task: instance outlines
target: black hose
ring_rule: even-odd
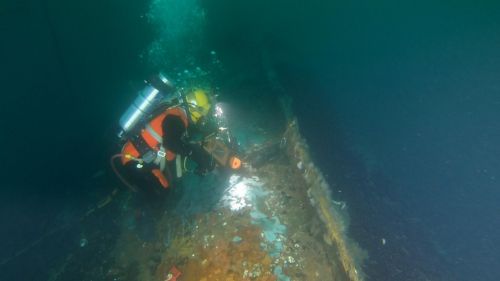
[[[116,158],[120,158],[124,155],[120,154],[115,154],[117,155],[113,155],[110,159],[110,164],[112,168],[112,169],[116,175],[124,185],[128,187],[132,192],[137,192],[137,188],[131,184],[121,175],[116,167],[114,162]]]

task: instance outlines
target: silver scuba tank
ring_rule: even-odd
[[[126,134],[134,130],[138,123],[145,120],[158,105],[163,102],[174,98],[175,94],[174,95],[175,90],[173,85],[168,78],[161,74],[157,75],[159,76],[154,77],[146,82],[146,86],[139,93],[134,101],[120,118],[119,123],[121,129],[118,135],[120,139]]]

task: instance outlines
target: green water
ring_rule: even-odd
[[[284,92],[293,97],[293,107],[316,162],[324,172],[336,200],[346,201],[351,219],[350,236],[370,253],[365,272],[374,280],[496,280],[498,264],[498,199],[497,181],[499,177],[498,146],[500,16],[498,4],[486,1],[475,2],[321,1],[233,1],[225,0],[93,1],[25,0],[0,3],[0,50],[2,93],[0,117],[4,155],[1,192],[2,250],[0,261],[14,260],[0,270],[6,280],[42,280],[61,265],[78,244],[83,234],[112,219],[119,206],[114,205],[99,218],[82,224],[78,220],[118,184],[108,169],[108,157],[117,151],[115,139],[117,121],[140,87],[142,79],[161,68],[183,83],[199,68],[224,91],[222,99],[257,111],[264,121],[250,121],[253,129],[268,121],[276,104],[271,93]],[[112,244],[119,230],[111,226],[99,245]],[[27,252],[22,250],[33,243],[35,247]]]

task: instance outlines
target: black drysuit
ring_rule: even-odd
[[[174,115],[167,115],[163,121],[162,125],[163,135],[163,143],[166,149],[170,150],[175,153],[184,156],[188,156],[192,160],[198,164],[197,171],[201,173],[204,173],[213,169],[214,167],[214,162],[211,156],[202,148],[200,144],[196,144],[190,143],[186,140],[187,130],[181,118]]]

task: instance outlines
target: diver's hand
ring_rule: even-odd
[[[208,169],[198,166],[195,170],[194,172],[196,175],[203,176],[207,175],[209,173]]]
[[[192,160],[196,163],[197,163],[197,168],[195,169],[195,173],[199,175],[205,175],[209,172],[213,170],[215,167],[215,162],[212,156],[207,152],[200,146],[199,145],[195,145],[191,147],[191,154],[190,156]]]

